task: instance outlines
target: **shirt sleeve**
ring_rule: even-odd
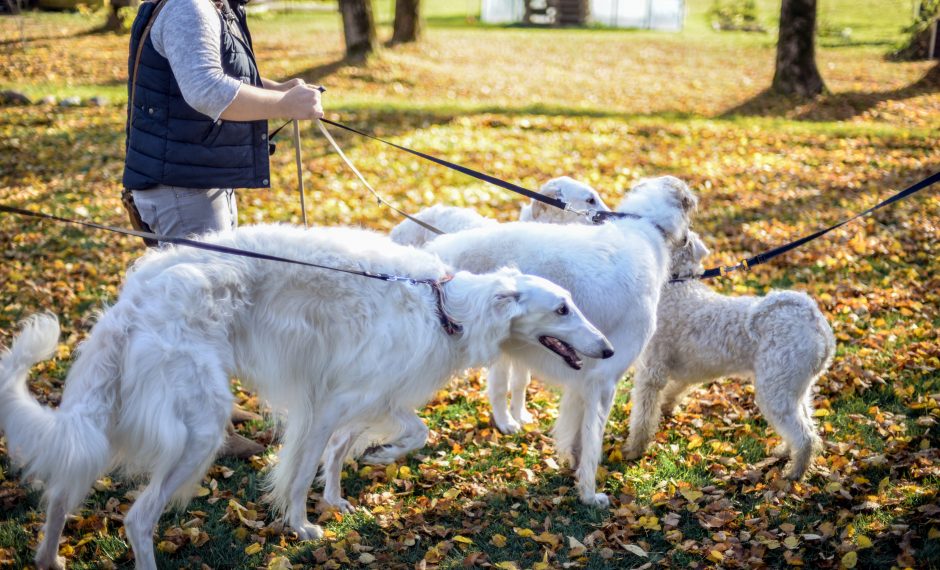
[[[210,0],[167,0],[166,4],[154,22],[150,32],[152,42],[157,52],[168,60],[184,99],[191,107],[216,121],[233,100],[242,84],[239,80],[224,73],[221,63],[221,18]]]

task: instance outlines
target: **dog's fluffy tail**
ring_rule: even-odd
[[[6,435],[8,450],[15,463],[23,467],[27,476],[44,482],[46,499],[56,499],[68,512],[80,504],[93,482],[107,466],[109,459],[109,445],[100,416],[101,406],[88,406],[89,401],[100,397],[96,390],[82,394],[66,394],[59,409],[55,410],[42,405],[30,394],[27,385],[28,372],[33,365],[52,356],[55,351],[59,335],[58,321],[52,314],[33,316],[25,322],[11,349],[0,357],[0,429]]]

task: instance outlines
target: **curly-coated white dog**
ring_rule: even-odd
[[[585,184],[566,176],[562,176],[549,181],[542,186],[539,191],[543,195],[563,201],[578,211],[610,211],[596,190]],[[484,217],[472,209],[451,206],[435,205],[416,214],[416,218],[433,226],[446,233],[452,233],[474,228],[497,224],[496,220]],[[592,223],[586,216],[557,208],[533,200],[521,208],[519,221],[531,221],[562,224],[579,223],[587,224]],[[410,220],[404,220],[390,232],[391,238],[397,243],[421,247],[438,236]]]
[[[753,379],[756,403],[768,422],[784,440],[776,452],[792,460],[785,476],[792,479],[802,478],[822,443],[813,420],[812,387],[818,377],[828,368],[835,350],[835,342],[830,326],[814,301],[805,292],[775,291],[764,297],[719,295],[697,279],[665,284],[659,303],[656,333],[637,363],[631,399],[630,430],[624,456],[629,459],[638,457],[645,451],[657,428],[661,413],[671,413],[692,386],[727,376],[747,377]],[[674,251],[672,271],[681,276],[701,274],[701,261],[709,252],[697,235],[690,231],[690,242]]]
[[[514,371],[533,371],[546,381],[565,386],[554,434],[557,452],[575,468],[580,499],[588,505],[607,506],[608,496],[596,492],[596,470],[600,460],[603,432],[619,381],[652,336],[656,325],[656,311],[662,286],[669,277],[670,248],[687,240],[689,220],[697,199],[682,181],[668,176],[641,181],[627,195],[617,210],[631,215],[602,225],[566,225],[519,222],[469,230],[439,237],[425,247],[459,268],[480,272],[514,263],[524,272],[539,275],[567,288],[586,315],[608,337],[618,354],[607,361],[592,361],[575,374],[525,346],[507,342],[499,360],[490,368],[489,381],[505,397],[508,376]]]
[[[288,226],[255,226],[205,237],[208,242],[341,268],[433,280],[435,285],[380,281],[343,273],[174,246],[148,253],[135,264],[115,304],[103,312],[70,368],[59,409],[44,408],[27,390],[29,367],[54,353],[60,328],[53,316],[33,316],[0,361],[0,422],[11,456],[30,476],[44,482],[47,517],[36,560],[40,569],[64,567],[56,552],[67,513],[79,506],[94,481],[111,467],[151,477],[124,520],[138,568],[155,569],[152,538],[158,519],[171,498],[185,503],[222,444],[233,401],[228,379],[236,374],[287,417],[279,461],[269,476],[273,503],[301,538],[320,538],[323,529],[307,520],[306,497],[324,450],[334,433],[355,436],[371,422],[413,410],[428,400],[456,371],[492,361],[504,344],[531,345],[571,369],[582,366],[578,353],[597,359],[614,355],[609,341],[583,317],[566,290],[541,278],[506,269],[483,275],[451,271],[436,255],[392,243],[387,237],[361,230],[320,228],[308,231]],[[324,501],[341,506],[338,472],[328,474]]]

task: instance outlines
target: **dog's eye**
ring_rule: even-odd
[[[569,314],[569,310],[567,306],[568,305],[561,305],[555,312],[559,315],[564,316]]]
[[[587,201],[588,204],[592,205],[596,204],[596,202],[595,198],[592,197],[587,200]]]

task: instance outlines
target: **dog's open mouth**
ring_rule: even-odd
[[[539,336],[539,342],[548,349],[562,357],[567,364],[572,368],[579,371],[582,367],[583,362],[578,356],[575,350],[568,344],[557,338],[549,336]]]

